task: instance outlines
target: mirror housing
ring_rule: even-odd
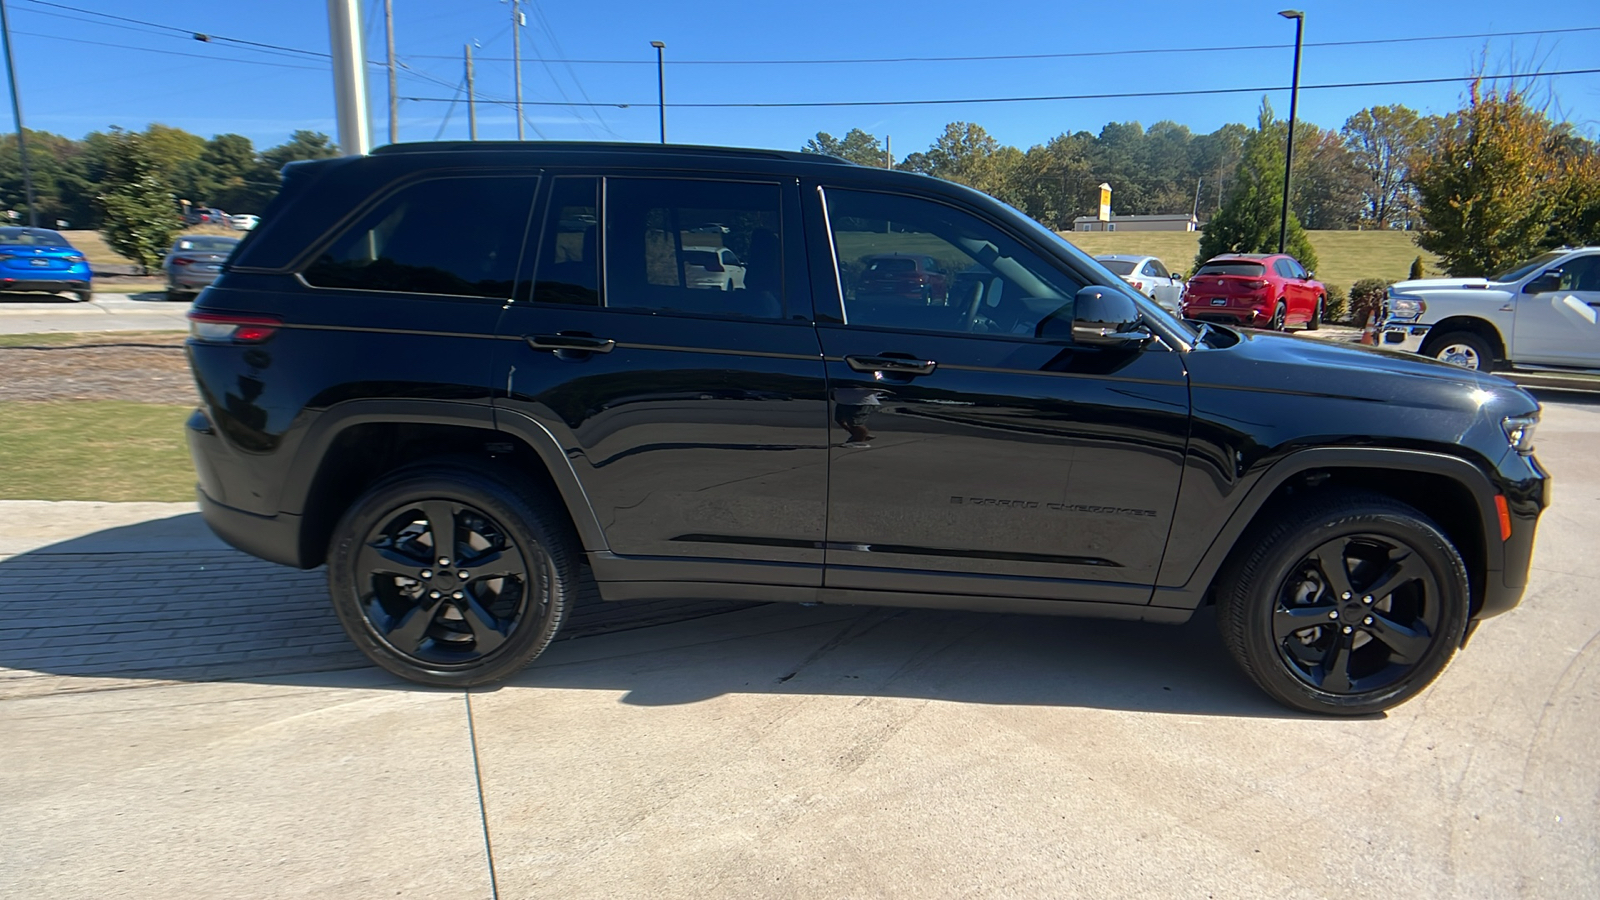
[[[1525,284],[1523,292],[1531,295],[1559,290],[1562,272],[1559,270],[1545,271]]]
[[[1079,290],[1075,296],[1071,338],[1078,343],[1095,346],[1114,346],[1133,341],[1147,341],[1151,335],[1139,322],[1140,314],[1134,301],[1125,294],[1114,289],[1098,286],[1088,286]]]

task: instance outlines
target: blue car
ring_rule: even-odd
[[[91,272],[85,256],[70,244],[64,236],[52,230],[30,227],[0,227],[0,291],[60,293],[73,293],[80,302],[92,300]]]

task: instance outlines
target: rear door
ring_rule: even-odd
[[[837,269],[818,279],[818,329],[827,360],[832,401],[826,586],[845,589],[1132,603],[1148,603],[1175,504],[1188,426],[1188,385],[1181,355],[1155,343],[1143,349],[1109,350],[1074,345],[1068,335],[1073,297],[1084,280],[1038,254],[982,214],[929,198],[837,187],[820,192],[814,214],[829,224],[812,242],[835,250]],[[973,285],[943,301],[929,297],[916,304],[862,290],[867,262],[888,252],[930,254]]]
[[[603,581],[726,581],[819,586],[826,501],[827,427],[823,364],[812,324],[794,181],[777,178],[654,178],[595,172],[554,176],[543,206],[532,289],[512,303],[502,318],[495,376],[500,428],[547,431],[558,442],[604,534],[607,550],[590,555]],[[717,256],[726,248],[744,268],[736,282],[702,280],[694,260]]]

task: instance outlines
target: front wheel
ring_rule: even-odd
[[[1246,536],[1248,549],[1230,562],[1219,581],[1217,600],[1219,629],[1232,656],[1259,687],[1283,704],[1304,711],[1338,715],[1376,714],[1418,694],[1441,672],[1461,642],[1468,615],[1468,580],[1463,560],[1441,530],[1418,510],[1387,497],[1365,493],[1335,493],[1297,505]]]
[[[1455,332],[1445,334],[1429,341],[1424,354],[1439,360],[1473,370],[1488,371],[1493,358],[1488,342],[1478,335],[1470,332]]]
[[[1307,331],[1318,331],[1324,319],[1325,313],[1325,298],[1319,297],[1316,302],[1313,314],[1307,325]]]
[[[401,471],[377,483],[352,505],[335,530],[328,556],[328,581],[335,611],[348,636],[371,661],[401,678],[432,686],[466,687],[506,679],[539,655],[553,639],[577,593],[578,566],[557,501],[522,484],[443,462]]]

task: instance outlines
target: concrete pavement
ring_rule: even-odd
[[[162,292],[136,294],[98,293],[89,303],[81,303],[64,296],[49,297],[39,294],[0,295],[0,334],[31,334],[35,333],[187,330],[188,323],[185,317],[191,303],[166,301]]]
[[[1594,601],[1600,485],[1594,466],[1600,404],[1552,401],[1539,435],[1540,457],[1557,478],[1556,505],[1543,519],[1532,584],[1521,609],[1486,623],[1430,691],[1385,716],[1346,722],[1293,715],[1265,699],[1226,660],[1207,614],[1182,627],[915,611],[769,605],[561,642],[509,684],[468,694],[408,687],[344,656],[316,574],[263,566],[210,544],[182,505],[137,511],[0,506],[0,522],[36,521],[37,538],[0,528],[0,614],[0,817],[0,895],[24,897],[535,897],[1476,897],[1600,896],[1600,778],[1591,753],[1600,734],[1600,608]],[[187,666],[159,643],[192,626],[217,658]],[[251,642],[271,640],[302,650],[300,672],[270,668],[284,663]],[[79,671],[100,641],[130,656],[101,671]]]

